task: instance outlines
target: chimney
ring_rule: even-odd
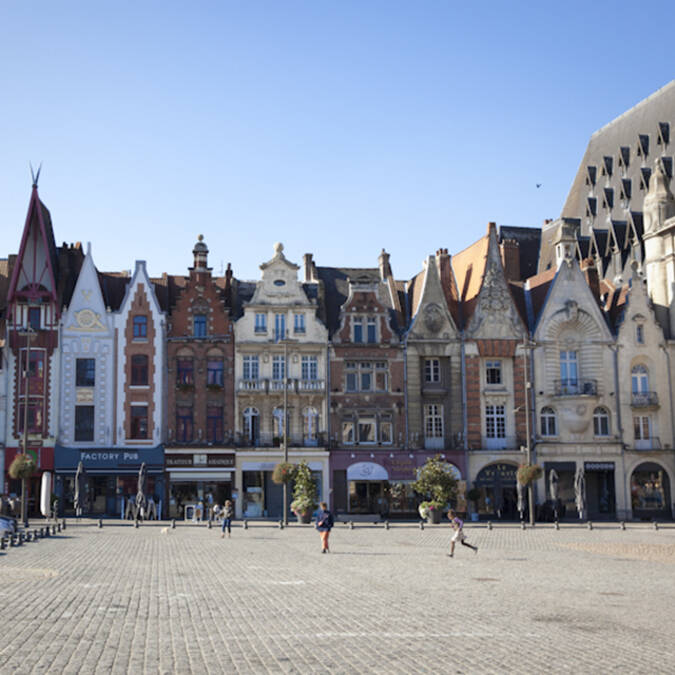
[[[313,253],[307,253],[303,255],[304,267],[304,280],[306,283],[318,281],[318,277],[315,264],[313,260]]]
[[[390,264],[390,256],[383,248],[381,253],[378,258],[380,274],[381,280],[384,281],[393,275],[392,274]]]
[[[581,263],[580,267],[590,289],[599,306],[600,304],[600,296],[599,275],[594,260],[591,258],[586,258]]]
[[[519,246],[517,241],[513,239],[504,239],[500,245],[502,261],[506,279],[509,281],[520,281],[520,267]]]

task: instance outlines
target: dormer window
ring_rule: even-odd
[[[587,166],[586,179],[586,185],[591,187],[595,186],[596,180],[596,174],[597,170],[595,166]]]
[[[637,155],[644,158],[648,157],[649,151],[649,136],[645,134],[638,135],[637,151]]]
[[[294,314],[294,333],[305,333],[305,314]]]
[[[647,167],[642,167],[640,170],[641,179],[640,180],[640,189],[646,191],[649,187],[649,182],[651,174],[651,169]]]
[[[285,280],[281,279],[275,279],[273,283],[274,283],[274,285],[278,287],[282,287],[286,284]]]
[[[254,329],[256,333],[266,333],[267,329],[266,324],[266,319],[267,317],[265,313],[255,313],[255,325]]]
[[[143,315],[138,315],[133,317],[133,339],[147,339],[147,316]]]
[[[612,188],[604,188],[603,208],[610,210],[613,208],[613,204],[614,192]]]
[[[673,162],[672,157],[661,157],[661,162],[663,170],[668,179],[672,178],[673,168]]]
[[[657,144],[667,146],[669,142],[669,123],[665,122],[658,122],[658,131]]]
[[[597,214],[597,199],[593,197],[587,197],[586,217],[595,217]]]
[[[36,331],[40,330],[41,326],[41,311],[40,307],[28,307],[28,324],[32,329]]]
[[[353,343],[364,343],[364,337],[363,333],[364,329],[364,322],[362,317],[354,317],[352,321],[353,327]]]
[[[612,176],[613,168],[613,158],[610,156],[603,156],[603,164],[602,175],[610,177]]]
[[[376,317],[368,317],[367,322],[367,342],[372,344],[377,342]]]
[[[618,162],[620,167],[623,169],[628,169],[630,162],[630,148],[626,146],[621,146],[619,152]]]
[[[632,189],[632,184],[630,179],[621,179],[621,191],[620,195],[621,199],[625,202],[629,201],[631,199]]]

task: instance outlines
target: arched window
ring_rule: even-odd
[[[303,410],[303,430],[304,444],[308,446],[318,445],[318,436],[319,416],[317,410],[312,407],[308,407]]]
[[[632,394],[645,393],[649,392],[649,377],[647,368],[643,365],[637,365],[633,367],[631,372],[632,376]]]
[[[259,412],[256,408],[248,407],[243,411],[243,419],[244,437],[245,441],[251,445],[257,445],[259,433]]]
[[[557,435],[556,413],[551,407],[543,407],[540,415],[541,427],[541,436],[553,436]]]
[[[278,438],[282,438],[284,434],[284,409],[280,407],[276,407],[273,412],[273,436]],[[289,429],[288,428],[287,436],[290,432],[290,425],[288,425]],[[288,419],[288,412],[287,414],[287,421]]]
[[[609,430],[610,426],[609,421],[609,412],[603,407],[598,407],[594,410],[593,419],[594,436],[609,436]]]

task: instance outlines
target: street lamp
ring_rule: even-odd
[[[283,405],[283,422],[282,447],[284,455],[284,463],[288,464],[288,440],[287,429],[288,415],[287,411],[288,405],[288,386],[289,382],[288,371],[288,345],[298,341],[289,339],[286,331],[283,338],[276,340],[284,345],[284,371],[283,384],[284,388]],[[287,497],[288,483],[285,479],[282,484],[283,492],[283,520],[284,526],[288,526],[288,501]]]
[[[29,323],[24,331],[19,331],[19,335],[26,338],[26,347],[25,362],[23,371],[24,387],[24,422],[23,427],[22,450],[24,457],[27,455],[27,444],[28,418],[30,386],[29,380],[30,370],[30,346],[31,342],[36,332]],[[21,496],[21,521],[25,526],[27,522],[26,487],[26,478],[22,475]]]
[[[528,351],[532,345],[525,339],[523,344],[524,348],[524,378],[525,410],[526,432],[526,453],[528,467],[532,462],[532,455],[530,425],[530,395],[531,383],[529,377]],[[535,524],[534,501],[534,490],[532,480],[528,485],[528,496],[529,518],[530,524],[533,528]]]

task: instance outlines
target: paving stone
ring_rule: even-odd
[[[672,609],[675,605],[675,527],[628,526],[600,525],[591,532],[580,526],[541,526],[523,531],[515,526],[466,527],[469,542],[479,545],[478,555],[458,545],[453,559],[447,558],[450,528],[393,524],[389,531],[372,526],[336,527],[331,536],[331,554],[320,555],[318,534],[310,527],[277,528],[261,524],[235,528],[231,539],[220,539],[219,530],[182,525],[163,534],[161,525],[107,524],[99,531],[95,521],[83,521],[39,546],[26,545],[0,554],[0,600],[6,627],[0,653],[0,673],[364,673],[507,673],[642,671],[675,673],[675,647],[672,637]]]

